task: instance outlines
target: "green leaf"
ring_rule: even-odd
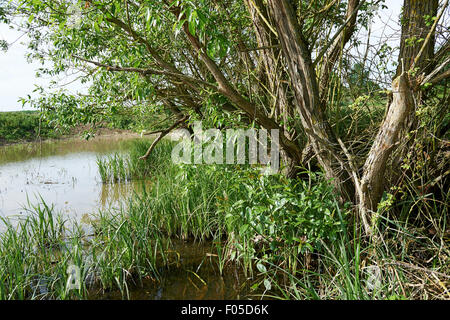
[[[246,234],[244,233],[248,230],[249,226],[248,224],[245,224],[241,226],[240,229],[240,234]]]
[[[258,262],[257,265],[257,269],[262,273],[266,273],[267,271],[266,267],[260,262]]]
[[[196,34],[196,28],[197,12],[196,10],[192,10],[188,20],[189,30],[190,33],[195,36]]]
[[[269,279],[264,279],[264,285],[267,291],[270,291],[272,287],[271,282]]]

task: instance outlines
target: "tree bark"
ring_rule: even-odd
[[[261,48],[267,48],[260,51],[259,58],[259,66],[263,69],[261,73],[265,87],[263,91],[269,90],[268,99],[268,103],[271,109],[271,116],[277,121],[281,121],[286,137],[291,140],[295,139],[299,134],[296,126],[294,122],[295,116],[295,110],[288,96],[288,86],[285,82],[281,81],[285,72],[282,68],[281,54],[278,40],[273,32],[270,30],[265,22],[271,20],[264,5],[262,0],[245,0],[249,12],[253,23],[257,44]],[[285,175],[289,177],[296,176],[300,164],[300,159],[293,158],[286,152],[283,149],[281,153],[285,167]]]
[[[422,47],[423,41],[429,33],[433,23],[427,23],[425,16],[436,17],[439,4],[439,0],[404,0],[403,9],[403,13],[401,19],[402,28],[400,48],[399,63],[397,70],[397,77],[402,73],[402,59],[404,70],[408,70],[413,66],[414,61]],[[415,68],[419,68],[418,74],[429,73],[433,68],[433,61],[435,45],[435,38],[433,35],[425,48],[423,53],[415,64]]]
[[[405,135],[413,128],[415,123],[415,108],[420,99],[421,92],[418,84],[424,76],[433,69],[434,43],[434,34],[430,34],[432,26],[426,24],[425,16],[435,17],[438,9],[438,0],[423,1],[419,0],[405,0],[403,9],[401,42],[400,47],[399,64],[396,77],[392,84],[393,99],[369,153],[363,168],[363,174],[360,185],[359,202],[360,212],[366,221],[365,227],[368,234],[373,234],[373,213],[377,211],[378,204],[381,199],[386,186],[385,177],[386,167],[389,157]],[[429,37],[428,42],[417,41]],[[419,72],[415,72],[414,68],[418,68]]]
[[[432,17],[436,17],[439,4],[439,0],[404,0],[403,9],[403,13],[401,17],[402,28],[399,58],[399,62],[396,77],[402,73],[402,69],[407,70],[413,69],[410,78],[410,83],[414,92],[414,97],[417,106],[422,99],[422,92],[420,86],[421,80],[434,69],[435,36],[434,31],[429,40],[425,43],[425,40],[431,31],[432,25],[432,21],[427,21],[426,16]],[[410,131],[417,126],[417,120],[415,114],[415,108],[412,108],[406,118],[403,130],[406,132]],[[422,49],[424,42],[426,47]],[[405,152],[408,146],[405,146]]]
[[[369,153],[364,166],[363,177],[361,180],[361,193],[359,201],[363,211],[376,211],[385,187],[384,175],[388,159],[399,140],[399,132],[414,104],[411,87],[408,80],[406,71],[394,81],[392,86],[393,92],[393,100],[391,104],[381,127]]]
[[[347,170],[344,163],[336,160],[339,153],[335,137],[326,118],[320,103],[319,89],[309,49],[298,24],[294,9],[289,0],[268,0],[268,4],[271,10],[271,14],[276,27],[283,54],[288,64],[288,69],[296,102],[302,125],[305,130],[309,140],[313,147],[316,156],[325,173],[327,178],[332,179],[335,186],[344,200],[354,199],[354,189]]]
[[[350,19],[347,25],[342,32],[331,45],[326,56],[324,58],[321,69],[319,86],[321,95],[321,100],[324,105],[326,102],[327,94],[329,83],[329,81],[333,68],[338,60],[341,52],[347,43],[351,38],[355,30],[358,13],[360,2],[360,0],[349,0],[348,2],[346,14],[346,20]]]

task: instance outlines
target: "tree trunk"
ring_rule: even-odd
[[[417,107],[423,98],[421,89],[419,85],[421,81],[434,67],[435,35],[431,35],[430,39],[422,50],[424,42],[431,30],[432,26],[431,17],[436,17],[438,9],[438,0],[404,0],[402,18],[401,16],[402,29],[399,59],[399,64],[397,70],[397,76],[401,75],[402,69],[413,71],[410,77],[410,81],[414,94],[414,99],[416,102]],[[415,108],[412,108],[406,118],[403,130],[406,132],[413,130],[417,125],[417,120],[415,114]],[[406,152],[409,146],[407,144],[402,152]],[[420,50],[424,51],[419,56]],[[426,16],[429,17],[427,22]]]
[[[431,24],[426,24],[425,16],[435,17],[438,9],[438,0],[423,1],[419,0],[405,0],[402,19],[402,31],[400,48],[399,63],[397,71],[397,76],[392,85],[393,99],[366,160],[363,170],[363,176],[360,184],[359,199],[360,212],[365,222],[366,233],[372,234],[373,228],[372,214],[377,211],[378,204],[381,199],[386,186],[385,179],[386,166],[390,155],[416,123],[415,116],[415,107],[420,99],[421,90],[417,84],[423,76],[433,69],[432,60],[434,53],[434,35],[432,34],[428,43],[417,40],[427,38],[431,31]],[[414,72],[416,67],[419,72]],[[419,56],[422,49],[423,53]]]
[[[268,99],[268,104],[270,107],[272,116],[277,122],[281,122],[284,129],[285,134],[288,139],[292,140],[299,135],[293,119],[295,118],[295,111],[287,95],[288,89],[287,85],[281,80],[285,73],[282,68],[281,51],[277,46],[279,43],[274,33],[268,27],[265,21],[269,21],[270,19],[262,0],[245,0],[249,12],[253,23],[258,47],[263,49],[259,53],[260,60],[259,64],[262,69],[263,82],[265,87],[263,91],[269,90]],[[288,153],[282,150],[281,155],[285,165],[284,174],[289,177],[295,177],[300,163],[299,159],[292,158]]]
[[[393,99],[382,125],[374,142],[368,156],[364,166],[364,173],[361,182],[361,189],[362,193],[359,196],[360,205],[363,206],[362,210],[367,211],[375,211],[383,193],[385,184],[384,177],[387,162],[389,157],[399,140],[398,134],[406,118],[414,104],[411,89],[406,72],[393,81]]]
[[[294,11],[290,1],[284,0],[267,0],[271,10],[271,14],[277,30],[284,57],[287,62],[296,104],[297,111],[300,116],[303,127],[313,148],[318,161],[325,172],[326,177],[333,180],[334,185],[338,190],[343,200],[353,199],[354,194],[353,187],[344,163],[337,160],[339,157],[336,141],[330,126],[326,118],[320,103],[319,88],[316,77],[311,58],[311,53],[304,39]]]
[[[399,64],[397,70],[397,77],[402,73],[402,60],[404,70],[409,70],[413,65],[415,60],[421,49],[425,39],[430,32],[432,24],[431,17],[436,17],[439,5],[438,0],[404,0],[403,9],[403,13],[401,18],[402,30],[400,47]],[[435,44],[435,37],[431,36],[430,40],[427,44],[423,52],[414,66],[420,70],[415,74],[428,74],[434,68],[433,63]],[[427,24],[426,16],[430,17]]]

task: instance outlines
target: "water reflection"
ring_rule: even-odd
[[[98,157],[105,156],[113,152],[121,152],[126,149],[135,136],[130,135],[118,136],[100,137],[87,141],[75,138],[66,140],[38,143],[30,143],[0,147],[0,216],[20,215],[25,213],[23,208],[27,203],[36,204],[41,201],[40,196],[49,204],[53,204],[56,210],[75,217],[81,217],[86,213],[91,213],[111,207],[117,207],[127,198],[126,196],[141,186],[142,182],[111,184],[103,184],[99,175],[96,162]]]
[[[133,300],[182,300],[186,299],[193,300],[214,300],[259,299],[264,292],[262,285],[257,288],[251,288],[263,280],[256,278],[252,278],[244,274],[243,270],[237,266],[228,265],[221,274],[218,265],[218,257],[211,253],[216,251],[215,246],[212,242],[199,243],[193,243],[181,241],[173,241],[173,252],[180,258],[178,263],[171,264],[168,268],[164,267],[159,270],[161,277],[159,281],[155,279],[144,279],[142,285],[132,286],[129,287],[129,298]],[[92,290],[89,299],[123,299],[121,291],[102,292],[102,290]]]
[[[143,188],[148,188],[150,185],[150,180],[144,181],[137,181],[119,182],[113,183],[103,184],[101,189],[101,193],[99,197],[101,205],[101,208],[107,208],[111,206],[111,204],[116,204],[121,203],[127,200],[129,195],[133,194],[135,192],[140,193]]]

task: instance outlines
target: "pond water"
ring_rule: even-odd
[[[124,297],[121,291],[105,292],[93,290],[89,299],[100,299],[117,300],[126,298],[133,300],[219,300],[260,299],[263,293],[261,284],[257,290],[251,288],[264,280],[257,278],[251,278],[243,272],[239,266],[229,265],[220,273],[218,258],[213,252],[215,246],[213,242],[209,241],[202,243],[187,242],[179,240],[173,242],[173,253],[179,255],[179,262],[159,269],[160,277],[159,281],[148,279],[143,281],[143,285],[129,286],[128,297]]]
[[[78,221],[83,221],[83,216],[114,207],[119,207],[133,191],[139,191],[143,181],[120,183],[102,183],[97,166],[97,158],[124,151],[136,136],[132,135],[99,136],[88,141],[77,138],[36,143],[19,144],[0,147],[0,216],[14,219],[27,214],[26,207],[40,203],[44,200],[47,205],[54,206],[56,212],[60,212]],[[218,259],[214,252],[215,245],[211,243],[196,243],[180,241],[175,243],[174,249],[180,258],[177,264],[160,270],[161,279],[156,282],[152,280],[144,281],[143,286],[130,286],[129,297],[123,297],[120,292],[105,292],[92,290],[92,299],[120,299],[124,298],[139,299],[234,299],[251,298],[256,293],[250,288],[258,279],[250,281],[238,267],[230,266],[220,273],[218,267]],[[4,226],[0,222],[0,233]]]
[[[132,139],[136,139],[135,135],[112,135],[114,136],[97,137],[88,141],[77,138],[36,143],[20,144],[0,147],[0,216],[7,217],[19,216],[27,213],[24,207],[42,202],[41,197],[49,205],[54,205],[56,212],[61,212],[79,220],[83,215],[112,207],[117,207],[138,184],[130,183],[102,184],[96,162],[98,157],[102,157],[125,149]]]

